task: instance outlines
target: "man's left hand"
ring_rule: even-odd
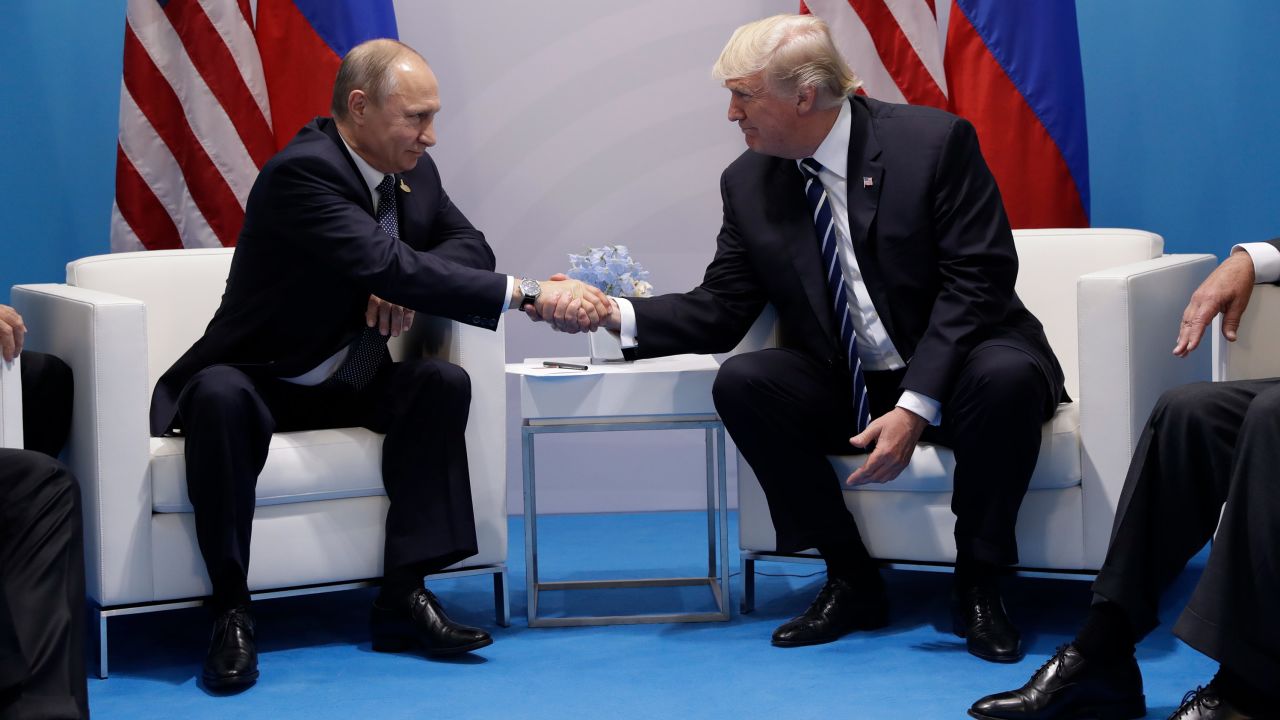
[[[380,333],[384,336],[396,337],[410,329],[413,323],[415,311],[383,300],[374,295],[370,295],[366,313],[366,323],[368,327],[377,327]]]
[[[925,418],[898,406],[888,413],[873,420],[864,431],[850,439],[851,445],[864,449],[874,443],[875,447],[871,452],[866,462],[846,479],[846,485],[854,486],[872,483],[886,483],[895,479],[908,464],[922,433],[927,424]]]

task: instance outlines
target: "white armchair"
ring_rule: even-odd
[[[159,376],[200,336],[218,306],[230,267],[231,249],[125,253],[84,258],[67,265],[67,283],[16,286],[12,300],[32,329],[26,346],[58,354],[72,367],[76,388],[67,462],[81,482],[84,504],[88,595],[97,607],[101,677],[107,676],[107,621],[108,617],[195,605],[212,590],[196,542],[192,509],[186,493],[182,438],[150,438],[147,419],[151,392]],[[353,588],[380,577],[387,502],[380,477],[381,436],[359,427],[275,434],[257,489],[257,508],[253,525],[249,587],[257,598]],[[436,576],[493,574],[497,623],[508,625],[504,343],[503,326],[494,332],[419,314],[416,325],[425,327],[428,351],[463,366],[472,378],[473,399],[466,434],[479,553]]]
[[[1280,285],[1259,285],[1254,287],[1249,303],[1238,329],[1238,340],[1232,344],[1221,337],[1221,316],[1215,319],[1211,331],[1214,362],[1214,380],[1219,381],[1280,377],[1280,336],[1275,332],[1280,316]]]
[[[1108,229],[1050,229],[1014,231],[1021,266],[1016,290],[1026,305],[1041,321],[1064,370],[1067,391],[1076,402],[1062,405],[1044,428],[1040,457],[1021,509],[1017,529],[1021,570],[1093,576],[1100,567],[1109,541],[1112,522],[1133,447],[1155,401],[1166,388],[1210,377],[1210,358],[1206,352],[1181,360],[1170,354],[1180,314],[1191,293],[1216,265],[1212,255],[1162,255],[1163,238],[1144,231]],[[955,561],[954,518],[950,508],[953,455],[947,448],[922,443],[901,476],[891,483],[846,490],[843,495],[872,556],[891,563],[911,565],[949,564]],[[739,511],[744,587],[743,612],[753,610],[756,561],[815,561],[811,553],[780,556],[763,492],[750,466],[738,455]],[[776,334],[770,309],[735,352],[770,346]],[[866,456],[830,456],[841,479],[863,463]]]
[[[0,357],[0,448],[10,448],[19,449],[23,447],[22,395],[20,355],[11,362],[5,362]]]

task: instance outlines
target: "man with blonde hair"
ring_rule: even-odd
[[[331,118],[316,118],[264,166],[252,189],[222,303],[203,335],[158,381],[150,408],[152,434],[183,434],[189,497],[193,505],[198,543],[211,581],[214,627],[202,677],[212,690],[238,690],[253,684],[259,675],[247,579],[257,477],[265,465],[272,432],[360,426],[382,433],[382,478],[389,500],[381,591],[371,611],[372,648],[378,652],[419,648],[429,655],[463,654],[491,644],[489,633],[451,621],[422,578],[478,552],[464,434],[472,394],[465,370],[444,360],[420,358],[391,362],[386,339],[410,328],[416,310],[495,330],[505,308],[545,306],[564,293],[570,321],[592,330],[609,307],[602,294],[575,281],[536,282],[495,273],[492,250],[443,189],[439,172],[425,150],[435,144],[434,120],[441,107],[437,79],[421,55],[395,40],[372,40],[354,48],[344,57],[335,85]]]
[[[970,653],[995,662],[1014,662],[1022,656],[1019,633],[1006,617],[996,581],[1002,569],[1018,559],[1013,527],[1039,452],[1042,425],[1063,398],[1063,375],[1037,320],[1016,297],[1017,255],[1000,196],[969,122],[939,110],[886,103],[853,94],[859,82],[834,47],[826,24],[812,16],[780,15],[742,26],[735,32],[713,70],[731,94],[727,119],[739,125],[749,149],[722,174],[723,221],[716,253],[700,285],[687,293],[613,301],[604,327],[620,332],[629,358],[730,351],[768,303],[776,309],[781,324],[780,347],[731,356],[722,366],[713,389],[718,412],[764,489],[777,535],[777,550],[788,554],[816,547],[827,564],[828,579],[809,609],[773,632],[773,644],[784,647],[830,642],[853,630],[878,628],[888,624],[888,605],[882,580],[845,505],[839,482],[825,456],[830,453],[870,453],[866,463],[845,481],[850,485],[891,482],[904,469],[919,439],[951,447],[956,457],[953,502],[957,551],[954,606],[956,632],[967,636]]]

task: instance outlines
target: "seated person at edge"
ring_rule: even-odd
[[[1093,586],[1094,599],[1077,638],[1057,651],[1022,688],[981,698],[968,713],[984,720],[1060,720],[1095,717],[1116,720],[1143,717],[1146,713],[1142,677],[1135,656],[1136,644],[1158,625],[1157,611],[1161,595],[1206,543],[1213,541],[1206,567],[1172,631],[1187,644],[1219,662],[1219,671],[1207,685],[1188,692],[1170,720],[1274,720],[1280,717],[1280,476],[1280,377],[1271,379],[1196,383],[1167,391],[1158,401],[1140,437],[1123,488],[1105,561]],[[1222,336],[1234,342],[1254,284],[1280,282],[1280,239],[1238,246],[1193,294],[1183,316],[1173,353],[1182,357],[1195,350],[1215,316],[1223,314]]]
[[[996,579],[1017,558],[1014,524],[1039,453],[1042,426],[1063,399],[1063,375],[1039,323],[1014,293],[1018,261],[1006,213],[970,122],[937,109],[886,103],[854,94],[860,83],[835,48],[825,22],[812,16],[780,15],[744,25],[733,34],[712,71],[731,93],[727,119],[739,125],[748,148],[722,175],[723,221],[714,258],[699,286],[684,294],[613,300],[603,326],[620,333],[627,358],[729,351],[740,341],[768,302],[775,306],[781,326],[781,347],[732,356],[720,367],[713,396],[722,421],[764,488],[781,553],[816,549],[825,561],[828,579],[808,609],[773,632],[772,643],[783,648],[831,642],[854,630],[882,628],[890,621],[884,583],[847,508],[827,454],[870,452],[867,463],[845,480],[848,485],[892,482],[905,467],[920,439],[953,448],[956,562],[953,602],[955,628],[974,655],[997,663],[1022,657],[1020,634],[1006,616]],[[577,326],[544,314],[540,318],[571,332]]]
[[[194,508],[198,543],[212,586],[213,632],[202,675],[206,688],[236,690],[255,683],[259,671],[247,579],[256,479],[265,464],[272,432],[359,425],[386,434],[382,450],[383,482],[389,498],[382,588],[370,612],[373,649],[383,651],[418,646],[430,656],[469,652],[491,644],[488,633],[450,621],[423,577],[477,553],[464,435],[470,401],[469,377],[461,368],[436,358],[391,362],[385,340],[410,326],[416,310],[495,330],[504,309],[553,303],[562,293],[581,329],[593,329],[609,305],[602,293],[576,282],[520,280],[494,272],[494,255],[485,240],[447,195],[427,149],[435,144],[434,119],[441,106],[436,77],[418,52],[394,40],[373,40],[357,46],[343,58],[335,83],[330,118],[316,118],[263,167],[252,189],[222,302],[203,335],[159,380],[151,403],[151,433],[184,436],[188,492]]]
[[[0,448],[0,718],[88,719],[89,715],[84,657],[85,623],[85,577],[79,484],[69,470],[56,459],[69,435],[74,387],[70,368],[59,357],[22,349],[27,328],[21,316],[11,307],[0,304],[0,354],[6,364],[21,356],[24,449]]]

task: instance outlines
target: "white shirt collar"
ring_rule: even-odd
[[[386,175],[373,167],[358,154],[347,142],[340,131],[339,136],[368,187],[375,206],[380,198],[377,189]]]
[[[826,137],[814,153],[812,157],[827,170],[842,179],[846,179],[850,136],[852,125],[852,117],[850,101],[846,99],[841,105],[837,119]]]

